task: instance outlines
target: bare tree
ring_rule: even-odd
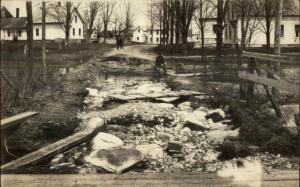
[[[212,1],[203,0],[199,0],[198,4],[196,5],[196,9],[194,17],[194,20],[198,27],[200,31],[201,39],[201,48],[204,49],[205,47],[205,34],[206,24],[208,20],[208,19],[212,18],[213,14],[215,10],[215,6],[210,2]]]
[[[155,3],[151,2],[147,5],[150,7],[146,13],[147,17],[151,18],[150,19],[150,31],[151,37],[152,39],[151,40],[152,45],[154,41],[153,35],[154,36],[153,32],[155,24],[155,14],[154,10],[155,6],[154,8],[154,4]]]
[[[223,33],[225,25],[225,22],[226,14],[228,10],[228,6],[229,0],[217,0],[217,6],[216,4],[217,10],[217,26],[215,31],[216,33],[216,49],[217,51],[216,62],[219,63],[221,58],[223,43]]]
[[[86,21],[88,25],[87,24],[86,33],[86,43],[91,43],[91,36],[95,30],[94,23],[99,12],[100,11],[102,10],[104,3],[99,1],[91,1],[93,2],[88,2],[86,6]]]
[[[134,13],[132,7],[132,3],[130,2],[126,2],[125,9],[123,17],[123,21],[125,29],[124,28],[125,40],[129,39],[128,38],[128,33],[133,26],[134,17]]]
[[[103,43],[106,43],[107,32],[108,30],[108,26],[111,21],[112,16],[116,3],[117,2],[111,1],[107,1],[104,3],[104,7],[102,13],[102,18],[104,30],[103,31],[103,36],[104,38]]]
[[[189,32],[190,24],[192,20],[195,10],[195,1],[193,0],[180,0],[179,18],[178,16],[177,19],[179,19],[180,25],[180,29],[182,37],[182,42],[185,46],[187,44],[188,32]]]
[[[119,14],[115,14],[111,22],[113,26],[114,33],[117,38],[120,36],[121,32],[123,32],[124,29],[121,17]]]
[[[75,5],[75,3],[70,1],[67,1],[63,3],[58,3],[58,2],[50,4],[49,5],[49,10],[48,14],[61,23],[60,25],[63,30],[65,33],[65,46],[68,46],[69,42],[71,25],[73,19],[75,15],[75,11],[78,9],[79,5]]]
[[[262,8],[261,10],[263,17],[263,19],[260,19],[261,27],[262,28],[261,31],[265,33],[266,39],[266,48],[268,54],[270,52],[271,44],[270,46],[271,39],[270,37],[272,29],[271,26],[272,22],[275,17],[276,11],[276,4],[274,0],[260,0],[258,1],[260,5],[258,5]]]
[[[258,20],[259,12],[257,8],[256,0],[237,0],[235,1],[234,2],[234,6],[233,6],[237,13],[239,18],[241,21],[241,32],[240,47],[241,51],[245,49],[248,43],[251,42],[249,38],[251,38],[253,33],[256,31],[258,23],[257,18]]]
[[[96,29],[96,31],[97,39],[99,43],[101,42],[100,37],[101,37],[101,33],[103,29],[103,25],[102,18],[100,17],[98,17],[98,19],[96,23],[96,27],[95,25]]]

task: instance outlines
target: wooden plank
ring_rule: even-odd
[[[12,127],[32,117],[37,115],[38,113],[39,112],[35,112],[27,111],[29,112],[22,113],[5,119],[1,120],[1,130],[3,130],[7,128]]]
[[[33,152],[13,161],[1,166],[1,171],[10,170],[11,170],[34,163],[41,161],[56,155],[62,152],[72,148],[90,138],[95,135],[98,131],[100,129],[104,127],[104,120],[100,120],[99,123],[92,128],[89,128],[78,133],[61,140],[45,147]]]
[[[272,62],[280,63],[293,64],[298,64],[298,60],[295,58],[287,56],[275,55],[269,54],[255,53],[251,52],[247,52],[243,51],[242,54],[243,57],[253,58],[257,59],[264,60]]]
[[[81,187],[92,186],[119,187],[117,186],[128,187],[134,186],[137,187],[163,187],[167,186],[178,187],[186,186],[188,187],[221,186],[225,187],[240,186],[247,186],[252,183],[253,184],[258,181],[254,179],[250,180],[241,179],[233,182],[231,177],[223,178],[214,173],[202,172],[197,173],[129,173],[118,175],[120,174],[104,174],[82,175],[69,174],[59,175],[54,174],[48,175],[2,175],[1,185],[7,187],[51,187],[56,186],[63,187],[72,186]],[[274,170],[269,174],[263,173],[262,176],[261,186],[270,186],[274,187],[279,186],[285,187],[286,186],[299,186],[299,172],[295,170],[279,171]],[[253,171],[249,171],[249,175],[253,175]]]
[[[260,76],[253,74],[245,72],[239,71],[238,73],[238,77],[242,79],[248,80],[257,83],[270,86],[273,87],[277,87],[275,88],[286,90],[291,92],[297,95],[299,95],[300,93],[299,89],[299,85],[295,84],[292,84],[285,81],[272,79],[265,77]]]
[[[145,94],[127,95],[117,94],[109,96],[113,99],[126,101],[131,100],[141,100],[154,99],[159,98],[176,97],[193,96],[203,95],[203,93],[202,92],[188,91],[175,91],[167,93],[149,94]]]

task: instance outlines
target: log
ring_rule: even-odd
[[[265,85],[274,87],[280,89],[286,90],[292,92],[297,95],[299,95],[300,93],[299,89],[299,85],[296,84],[292,84],[288,82],[280,80],[271,79],[266,77],[260,76],[253,74],[240,71],[238,73],[238,77],[242,79],[248,80],[257,83]]]
[[[39,113],[35,112],[27,111],[29,112],[22,113],[5,119],[1,120],[1,130],[4,130],[8,128],[13,127],[26,120],[34,116],[39,115],[37,114]]]
[[[100,129],[104,127],[104,120],[100,120],[99,123],[90,128],[88,128],[84,130],[66,138],[52,144],[33,152],[13,161],[1,166],[1,171],[13,170],[26,165],[37,163],[43,160],[45,160],[60,153],[72,148],[81,143],[85,141],[95,135],[98,131]]]
[[[262,60],[269,61],[273,63],[278,63],[295,64],[299,64],[299,63],[297,59],[293,57],[277,55],[265,54],[259,53],[247,52],[243,51],[242,54],[243,57],[253,58]]]
[[[247,185],[246,185],[244,181],[237,180],[235,183],[231,177],[223,178],[214,173],[202,172],[197,173],[128,173],[120,175],[118,174],[101,174],[83,175],[69,174],[59,175],[55,174],[47,175],[23,175],[12,175],[14,174],[6,175],[7,174],[1,176],[1,185],[7,187],[51,187],[55,186],[64,187],[74,186],[78,187],[95,186],[116,187],[120,186],[121,187],[143,187],[147,186],[152,187],[166,187],[164,186],[180,187],[184,186],[189,187],[194,187],[219,186],[226,187],[239,186],[250,186],[251,182],[255,183],[256,181],[246,180]],[[299,186],[299,171],[295,170],[273,170],[268,174],[263,172],[262,177],[261,186]],[[253,175],[253,171],[249,170],[249,175]]]

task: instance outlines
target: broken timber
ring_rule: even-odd
[[[295,170],[274,170],[269,173],[261,173],[261,181],[257,181],[258,179],[249,178],[245,179],[235,178],[230,177],[226,178],[222,178],[215,173],[204,172],[194,173],[126,173],[121,175],[117,174],[93,174],[89,175],[67,174],[61,175],[53,174],[49,175],[39,174],[21,175],[5,174],[1,176],[1,185],[7,187],[51,187],[56,186],[65,187],[70,186],[83,187],[90,186],[121,187],[143,187],[147,186],[152,187],[166,187],[164,186],[180,187],[185,186],[190,187],[223,186],[221,187],[244,186],[257,186],[257,182],[261,182],[261,186],[268,186],[272,187],[277,186],[299,186],[299,171]],[[249,176],[253,176],[253,171],[249,170]],[[247,176],[246,172],[244,176]]]
[[[11,127],[15,126],[24,121],[38,114],[37,112],[33,112],[27,111],[29,112],[22,113],[5,119],[1,120],[1,130],[4,130]]]
[[[175,92],[176,91],[168,93],[162,94],[144,94],[128,95],[124,95],[118,94],[110,96],[110,97],[114,99],[126,101],[129,100],[138,100],[153,99],[162,98],[173,97],[177,97],[194,96],[203,95],[203,93],[199,92],[185,91],[181,91]]]
[[[245,72],[238,71],[238,77],[242,79],[253,81],[253,82],[265,85],[274,87],[280,89],[286,90],[292,92],[297,95],[300,95],[299,87],[300,86],[296,84],[292,84],[282,80],[278,80],[272,79],[266,77],[260,76],[253,74]]]
[[[297,59],[293,57],[277,55],[265,54],[259,53],[247,52],[243,51],[242,54],[243,57],[253,58],[267,61],[275,63],[280,62],[280,63],[291,64],[299,64],[298,60]]]
[[[13,170],[18,168],[24,166],[41,161],[56,155],[62,152],[72,148],[90,138],[95,135],[98,131],[99,130],[104,127],[104,121],[102,120],[96,125],[90,128],[88,128],[84,130],[66,138],[52,144],[33,152],[13,161],[1,166],[1,171],[9,170]]]

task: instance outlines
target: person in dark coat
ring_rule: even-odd
[[[164,58],[162,53],[159,53],[159,54],[156,59],[155,64],[155,65],[160,71],[161,69],[166,76],[167,71]]]

